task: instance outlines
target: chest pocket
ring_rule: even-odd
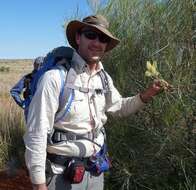
[[[91,119],[90,118],[90,112],[91,106],[94,106],[97,113],[98,115],[100,112],[104,112],[105,108],[106,99],[105,96],[107,92],[107,89],[105,89],[103,84],[104,84],[106,80],[106,76],[102,77],[100,74],[100,82],[98,85],[99,88],[93,89],[77,86],[72,83],[66,83],[65,88],[67,93],[67,89],[69,91],[68,95],[64,96],[69,98],[65,101],[66,103],[64,107],[63,105],[64,113],[62,119],[67,121],[72,120],[82,121]],[[70,97],[69,93],[70,94],[72,95]],[[67,110],[66,106],[67,107],[69,108]],[[71,91],[72,93],[69,92]]]
[[[79,118],[84,119],[86,118],[85,115],[89,115],[88,97],[88,94],[86,93],[81,92],[77,90],[74,90],[75,94],[75,96],[72,102],[71,109],[70,107],[70,111],[69,113],[72,118]]]
[[[71,106],[65,118],[64,116],[64,120],[68,122],[71,121],[85,122],[90,121],[90,115],[92,110],[90,112],[90,109],[92,109],[95,110],[96,114],[100,114],[100,113],[104,112],[105,108],[105,94],[98,89],[98,91],[95,90],[97,89],[86,89],[88,88],[83,89],[84,91],[75,88],[79,88],[78,86],[71,90],[74,90],[74,97],[71,103]],[[86,91],[88,90],[89,92]]]

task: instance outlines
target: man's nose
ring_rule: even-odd
[[[101,44],[100,39],[99,41],[98,35],[93,41],[94,44],[99,45]]]

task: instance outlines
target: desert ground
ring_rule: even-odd
[[[21,111],[19,107],[15,105],[15,103],[10,96],[9,92],[11,87],[23,76],[28,73],[32,70],[32,61],[31,59],[19,60],[7,60],[3,59],[5,60],[0,60],[0,113],[4,113],[8,110],[11,110],[9,105],[13,105],[13,108],[18,110]],[[30,184],[29,179],[27,171],[25,167],[19,168],[10,168],[4,167],[6,168],[0,168],[0,190],[28,190],[32,189],[31,182]],[[0,128],[4,125],[0,124]]]

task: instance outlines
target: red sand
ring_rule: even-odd
[[[5,171],[0,171],[0,190],[32,190],[32,187],[28,177],[27,170],[23,168],[16,170],[16,175],[12,176],[8,176],[7,172]]]

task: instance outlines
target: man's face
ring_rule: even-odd
[[[78,47],[78,52],[81,56],[84,60],[85,59],[88,64],[98,63],[103,56],[105,52],[107,45],[110,39],[107,36],[100,32],[92,29],[93,28],[83,28],[81,31],[81,32],[76,35],[76,40]]]

